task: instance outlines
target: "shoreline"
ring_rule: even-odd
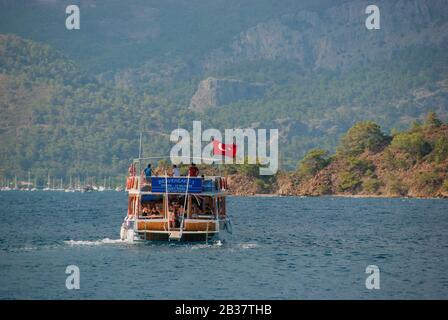
[[[331,197],[340,198],[358,198],[365,199],[369,198],[386,199],[434,199],[432,200],[441,199],[448,199],[448,195],[436,196],[399,196],[385,195],[363,194],[336,194],[314,195],[302,195],[270,193],[243,194],[239,193],[235,194],[228,190],[228,196],[247,197],[273,198],[280,197],[287,197],[310,198],[320,198],[318,197],[327,198]],[[0,192],[31,192],[33,191],[27,190],[0,190]],[[36,191],[44,191],[40,189]],[[90,193],[89,191],[84,193]],[[115,191],[113,190],[107,190],[110,191]]]
[[[311,198],[327,198],[331,197],[342,198],[359,198],[364,199],[362,198],[392,199],[418,199],[439,200],[448,199],[448,196],[432,197],[427,197],[405,196],[398,196],[376,195],[358,195],[342,194],[320,195],[302,195],[268,194],[233,194],[229,193],[229,196],[248,197],[261,197],[265,198],[286,197]]]

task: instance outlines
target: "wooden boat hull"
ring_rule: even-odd
[[[208,220],[186,219],[182,231],[180,230],[179,226],[173,226],[173,223],[165,219],[139,219],[137,222],[133,221],[132,225],[136,224],[137,228],[122,229],[121,234],[122,239],[132,240],[163,241],[169,241],[202,242],[211,240],[219,237],[220,230],[225,229],[226,220]]]
[[[203,233],[197,234],[189,234],[183,233],[181,238],[178,240],[170,240],[170,237],[168,233],[153,233],[148,232],[140,234],[140,238],[141,240],[152,241],[161,241],[165,242],[170,241],[193,242],[203,242],[210,241],[219,236],[216,235],[218,234],[211,233],[207,234]]]

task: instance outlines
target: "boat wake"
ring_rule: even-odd
[[[257,248],[258,246],[258,244],[254,243],[241,243],[236,246],[242,249],[250,249]]]
[[[223,242],[219,240],[215,242],[207,244],[196,244],[189,247],[193,250],[203,249],[212,248],[222,248],[220,247],[226,248],[232,250],[240,250],[253,249],[258,247],[258,244],[254,243],[237,243],[235,244]]]
[[[217,241],[209,243],[201,243],[197,244],[189,245],[192,251],[193,250],[210,248],[218,248],[223,246],[223,242],[221,240],[217,240]]]
[[[184,247],[183,243],[179,243],[175,242],[169,243],[169,246],[182,247],[187,248],[191,250],[226,248],[233,250],[244,250],[257,248],[259,244],[253,243],[241,243],[233,244],[224,242],[219,240],[213,242],[207,243],[198,243],[196,244],[188,243]],[[64,244],[71,246],[99,246],[103,245],[126,244],[130,243],[126,240],[105,238],[100,240],[74,240],[64,241]],[[165,246],[158,242],[157,244],[150,244],[153,246]]]
[[[115,239],[103,238],[105,239],[91,241],[83,240],[74,240],[64,241],[65,244],[72,246],[94,246],[108,244],[122,244],[127,243],[126,241],[119,239]]]

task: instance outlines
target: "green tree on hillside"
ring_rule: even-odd
[[[433,150],[434,160],[438,163],[442,162],[443,161],[448,158],[448,138],[447,136],[443,136],[437,139]]]
[[[300,162],[298,168],[298,173],[302,176],[310,176],[314,175],[319,171],[328,165],[330,161],[328,155],[328,151],[320,149],[313,149],[306,154],[304,158]]]
[[[423,157],[431,152],[431,145],[425,140],[423,136],[420,132],[416,132],[408,133],[400,133],[395,135],[391,143],[391,150],[400,150],[405,152],[409,154],[412,159],[417,160],[421,160]]]
[[[442,125],[442,121],[438,119],[438,118],[435,112],[429,112],[426,118],[425,125],[427,127],[439,127]]]
[[[339,178],[340,182],[337,186],[337,190],[341,192],[345,192],[349,191],[352,192],[356,192],[359,188],[360,187],[362,182],[358,174],[348,171],[344,171],[339,174]]]
[[[382,132],[379,125],[371,121],[364,121],[356,124],[351,128],[349,130],[343,137],[340,144],[337,149],[338,155],[349,156],[355,156],[360,154],[366,150],[377,152],[384,146],[386,145],[390,138]]]
[[[416,187],[420,190],[425,190],[423,191],[427,194],[433,194],[442,184],[443,180],[436,171],[431,171],[429,172],[419,172],[414,182]]]

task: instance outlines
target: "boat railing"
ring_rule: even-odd
[[[168,193],[182,193],[188,190],[188,193],[194,193],[213,192],[226,191],[228,187],[227,184],[227,178],[220,176],[191,177],[185,176],[176,177],[161,175],[163,176],[152,176],[149,182],[144,175],[131,175],[127,178],[126,185],[126,191],[140,192],[138,191],[161,193],[168,191]]]

